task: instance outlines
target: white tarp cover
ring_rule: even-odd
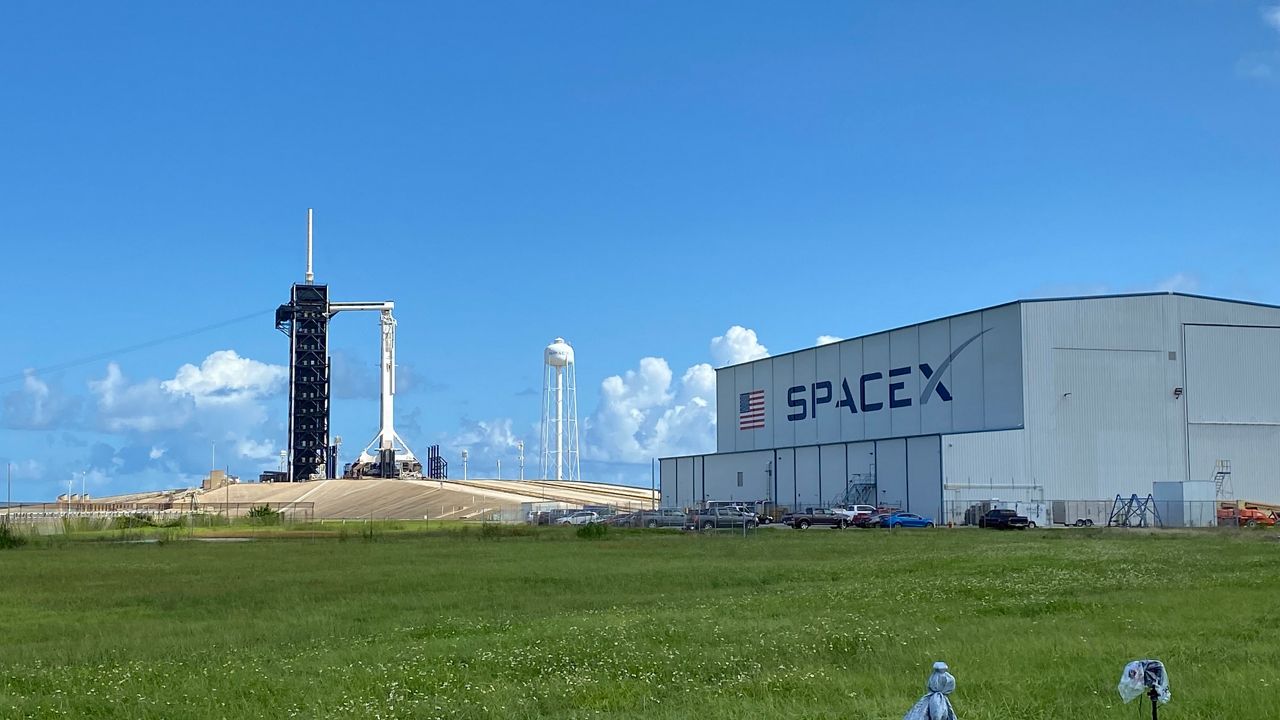
[[[1168,685],[1167,671],[1159,660],[1135,660],[1126,665],[1117,689],[1123,700],[1127,703],[1146,694],[1149,682],[1155,688],[1158,701],[1162,704],[1169,702],[1171,695]]]
[[[955,679],[948,671],[948,666],[943,662],[936,662],[933,666],[933,671],[927,682],[928,692],[908,711],[903,720],[957,720],[953,709],[947,697],[955,688]]]

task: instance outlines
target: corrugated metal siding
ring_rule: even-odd
[[[944,488],[951,492],[983,485],[1021,486],[1029,490],[1038,484],[1031,475],[1026,452],[1025,429],[998,432],[976,433],[942,436]],[[1003,497],[1026,500],[1041,499],[1031,496],[1015,498],[1007,493],[996,493],[992,490],[975,490],[974,499],[987,499]]]
[[[1280,397],[1259,397],[1258,387],[1244,378],[1276,366],[1273,361],[1257,360],[1273,337],[1264,331],[1205,330],[1199,323],[1280,325],[1280,310],[1206,299],[1163,295],[1155,296],[1027,303],[1023,305],[1024,385],[1027,430],[1024,437],[1029,467],[1037,482],[1045,486],[1046,499],[1088,499],[1148,491],[1152,481],[1204,480],[1212,476],[1213,456],[1228,459],[1233,452],[1260,470],[1267,464],[1272,477],[1280,476],[1280,466],[1251,447],[1263,438],[1245,432],[1199,433],[1197,422],[1214,417],[1273,417],[1280,413]],[[1182,399],[1173,393],[1179,386],[1186,390]],[[1280,393],[1270,386],[1261,395]]]
[[[1235,498],[1280,504],[1280,425],[1213,425],[1197,424],[1189,427],[1190,453],[1190,473],[1193,480],[1213,480],[1215,460],[1230,459],[1232,469],[1231,486]]]
[[[1186,398],[1189,423],[1251,423],[1280,424],[1280,384],[1274,380],[1280,365],[1280,329],[1193,325],[1185,327],[1186,363]]]

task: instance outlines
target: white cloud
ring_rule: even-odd
[[[509,418],[473,421],[464,419],[461,429],[443,443],[448,448],[464,449],[468,450],[471,462],[485,462],[510,455],[516,448],[516,444],[522,439],[513,431],[513,421]],[[526,442],[526,456],[532,452],[532,446]]]
[[[1253,54],[1240,58],[1235,65],[1236,73],[1241,76],[1259,80],[1269,80],[1275,73],[1273,63],[1280,62],[1280,53],[1273,53],[1269,54]]]
[[[234,350],[221,350],[208,355],[199,367],[189,364],[183,365],[172,380],[165,381],[160,384],[162,389],[174,395],[184,395],[193,398],[197,405],[234,403],[274,395],[283,388],[288,378],[287,368],[240,357]]]
[[[1280,5],[1263,7],[1261,11],[1264,22],[1280,33]]]
[[[1199,280],[1196,276],[1180,272],[1159,281],[1154,285],[1156,290],[1162,292],[1176,292],[1193,293],[1199,290]]]
[[[266,400],[284,387],[288,369],[239,356],[234,350],[222,350],[210,354],[198,364],[183,364],[170,380],[147,379],[137,382],[130,381],[116,363],[109,363],[105,377],[88,383],[95,406],[97,425],[102,431],[125,436],[119,449],[106,445],[99,466],[132,474],[156,469],[171,473],[201,473],[207,471],[209,443],[217,443],[219,461],[227,460],[234,471],[247,472],[266,466],[274,467],[278,449],[270,436],[280,430],[267,425],[272,414]],[[117,468],[104,457],[108,455],[125,459],[124,467]]]
[[[839,342],[844,339],[838,336],[828,335],[819,335],[814,343],[819,346]]]
[[[647,464],[653,457],[691,454],[714,451],[716,439],[716,399],[715,370],[710,363],[698,363],[689,367],[677,381],[667,361],[658,357],[644,357],[636,368],[602,381],[598,408],[585,421],[584,459],[599,462]],[[734,325],[724,334],[713,339],[710,348],[713,359],[719,365],[737,364],[769,355],[754,331]]]
[[[237,441],[234,446],[236,452],[240,457],[261,462],[267,462],[279,459],[274,442],[270,440],[259,441],[246,438],[242,438]]]
[[[712,360],[719,366],[725,366],[738,364],[769,356],[768,349],[759,343],[755,331],[736,325],[729,328],[724,335],[713,338],[711,342],[711,352]]]
[[[3,399],[3,426],[16,429],[45,429],[64,425],[75,418],[79,405],[77,399],[62,393],[58,388],[51,388],[49,384],[29,369],[24,375],[22,387],[5,395]]]
[[[99,420],[103,428],[110,432],[151,432],[181,428],[191,419],[194,408],[191,399],[175,396],[164,389],[164,383],[153,379],[134,384],[130,383],[116,363],[109,363],[106,376],[100,380],[89,381],[90,391],[96,398]]]

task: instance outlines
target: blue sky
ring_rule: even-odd
[[[316,207],[317,274],[338,300],[395,300],[404,387],[397,406],[404,436],[418,450],[439,441],[450,459],[471,447],[474,471],[514,463],[516,438],[536,446],[542,346],[559,334],[576,345],[588,476],[647,483],[650,455],[713,449],[706,364],[811,346],[819,335],[851,336],[1027,296],[1174,289],[1280,304],[1275,282],[1280,215],[1280,12],[1273,3],[1192,1],[1129,3],[163,3],[5,3],[0,10],[0,245],[4,351],[0,361],[0,460],[14,463],[18,499],[46,499],[85,469],[92,493],[184,485],[208,469],[210,441],[232,472],[255,477],[284,442],[286,342],[264,315],[125,354],[108,352],[274,308],[302,275],[306,207]],[[348,455],[376,433],[375,318],[340,315],[333,326],[335,433],[348,439]],[[23,377],[24,370],[102,356],[66,370]]]

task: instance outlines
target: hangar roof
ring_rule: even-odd
[[[1021,299],[957,313],[843,339],[839,342],[869,337],[924,324],[1015,305],[1048,302],[1079,301],[1126,298],[1136,298],[1158,296],[1174,296],[1274,309],[1280,309],[1280,305],[1180,292],[1154,292],[1148,292],[1033,298]],[[809,346],[803,348],[735,364],[717,367],[716,370],[750,364],[765,359],[781,357],[807,351],[820,346]]]

